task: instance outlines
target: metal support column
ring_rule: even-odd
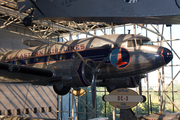
[[[115,107],[113,107],[113,120],[116,120],[115,114],[116,115],[115,111]]]
[[[61,113],[62,109],[62,96],[58,95],[58,120],[62,120],[62,111]]]
[[[70,108],[71,110],[70,105],[71,101],[70,98],[70,96],[71,98],[70,93],[68,93],[69,95],[69,110],[68,114],[69,112],[69,117],[71,117],[70,112]]]
[[[106,109],[107,105],[106,107],[107,102],[106,101],[104,102],[105,106],[105,118],[106,116]],[[105,86],[104,89],[105,92],[104,92],[106,96],[106,88]]]
[[[124,24],[124,34],[126,34],[126,26]]]
[[[147,81],[147,99],[148,101],[147,100],[148,104],[148,115],[149,113],[149,85],[148,74],[147,75],[146,79]]]
[[[172,101],[174,102],[174,81],[172,81]],[[173,59],[171,62],[171,80],[173,80]],[[172,26],[170,26],[170,39],[172,39]],[[172,41],[170,41],[170,44],[172,48]],[[173,105],[173,114],[174,112],[174,104]]]
[[[112,22],[111,24],[112,28],[111,32],[112,36],[115,32],[114,26]]]
[[[74,95],[72,93],[72,120],[74,120]]]
[[[158,71],[158,99],[159,103],[158,101],[159,105],[159,112],[160,114],[162,110],[161,109],[161,72],[159,68]],[[159,36],[157,34],[157,43],[158,41],[157,45],[160,46],[159,41]],[[157,25],[157,29],[159,32],[159,25]]]
[[[163,114],[165,111],[165,86],[164,73],[164,67],[162,67],[162,79],[161,80],[163,93],[162,98],[162,102]],[[163,46],[163,37],[161,40],[161,46]]]
[[[75,120],[78,120],[78,111],[79,113],[78,108],[78,101],[79,101],[78,97],[74,97],[76,98],[76,115]]]

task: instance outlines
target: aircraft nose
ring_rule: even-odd
[[[173,56],[172,52],[168,49],[166,48],[164,48],[163,51],[162,55],[163,55],[165,63],[167,64],[172,60]]]

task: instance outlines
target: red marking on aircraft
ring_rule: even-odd
[[[122,62],[122,59],[121,48],[118,54],[118,63],[115,63],[115,65],[118,65],[119,68],[121,66],[127,64],[127,62]]]

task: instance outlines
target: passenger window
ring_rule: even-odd
[[[30,59],[26,59],[26,64],[30,64]]]
[[[7,61],[9,62],[5,62],[7,63],[11,63],[11,61]]]
[[[75,53],[73,53],[72,58],[75,58],[79,56]]]
[[[36,58],[36,62],[41,62],[42,60],[42,58]]]
[[[49,57],[49,61],[53,61],[54,59],[52,55],[50,56]]]
[[[58,60],[58,55],[52,55],[48,57],[49,61],[54,61]]]
[[[67,55],[64,54],[60,55],[59,59],[60,57],[60,60],[63,60],[67,57],[65,56]]]
[[[20,60],[17,60],[16,63],[16,65],[20,65]]]
[[[128,46],[126,47],[135,47],[135,41],[133,40],[129,40],[128,42]]]

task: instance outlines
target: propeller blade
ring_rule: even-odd
[[[90,68],[92,67],[87,64],[87,63],[78,51],[75,50],[76,53],[83,62],[84,63],[92,70],[94,69]]]
[[[87,63],[78,51],[75,50],[75,52],[84,63],[85,64],[92,70],[93,78],[92,79],[91,88],[92,100],[93,108],[95,108],[96,102],[96,82],[95,84],[96,77],[96,73],[100,73],[99,72],[98,68],[102,66],[102,64],[103,64],[107,61],[108,57],[104,58],[103,61],[100,62],[98,66],[94,69],[89,65]]]
[[[142,85],[140,80],[139,87],[139,95],[142,95]]]
[[[103,64],[107,61],[108,57],[107,57],[103,59],[103,62],[102,60],[96,68],[97,69],[103,65],[101,64]]]
[[[96,88],[95,77],[95,73],[93,73],[93,77],[91,85],[91,90],[92,98],[93,108],[95,108],[96,100]]]

